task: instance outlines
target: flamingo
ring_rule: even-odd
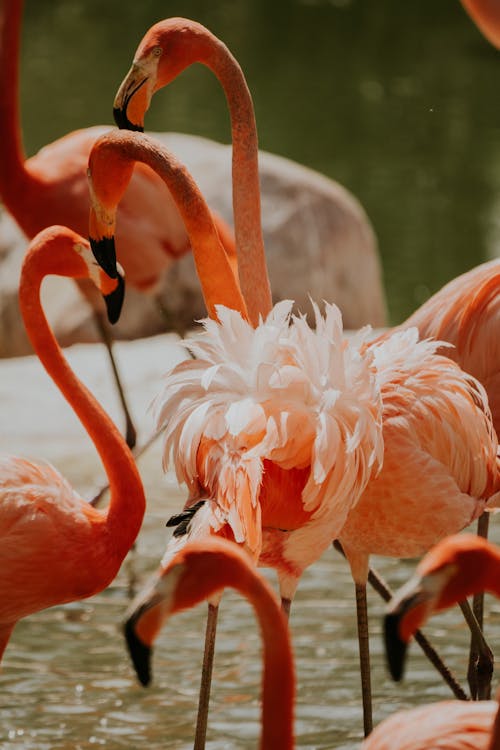
[[[443,610],[479,591],[486,591],[500,597],[500,548],[481,537],[473,534],[461,534],[445,538],[431,549],[420,562],[413,577],[394,596],[389,605],[385,621],[388,661],[392,676],[397,680],[401,679],[404,659],[408,642],[417,628],[430,618],[432,614]]]
[[[72,132],[48,145],[35,155],[26,160],[23,150],[19,114],[19,42],[22,13],[22,0],[1,0],[0,7],[0,130],[0,198],[27,237],[31,238],[42,229],[53,224],[63,224],[83,235],[87,234],[89,205],[86,170],[90,150],[97,137],[111,126],[97,126]],[[117,232],[120,238],[122,261],[129,285],[150,294],[155,294],[163,274],[176,259],[189,250],[189,244],[182,220],[162,181],[140,164],[121,203]],[[135,430],[125,399],[111,349],[110,335],[103,319],[102,302],[90,283],[79,279],[79,287],[93,307],[95,320],[108,349],[126,419],[127,443],[133,447],[136,439]],[[230,257],[234,257],[234,243],[229,229],[219,217],[214,217],[221,237]],[[137,250],[148,259],[148,269],[145,274],[143,263],[138,261]]]
[[[385,635],[388,663],[393,679],[401,680],[408,643],[416,629],[423,625],[433,613],[446,609],[479,591],[486,591],[500,596],[500,549],[481,537],[471,534],[462,534],[445,538],[429,551],[420,562],[413,577],[393,596],[385,620]],[[446,747],[455,750],[473,747],[479,750],[497,750],[500,746],[500,721],[498,701],[483,701],[476,703],[457,701],[445,701],[398,713],[381,723],[369,738],[374,741],[374,750],[414,750],[434,746]]]
[[[116,207],[131,172],[133,159],[145,160],[163,176],[184,214],[210,319],[205,322],[205,335],[186,345],[199,359],[186,361],[169,375],[157,403],[158,423],[169,422],[165,437],[165,464],[173,447],[178,477],[188,485],[190,493],[185,511],[172,522],[178,524],[169,556],[189,538],[215,533],[227,536],[246,546],[255,561],[261,557],[263,534],[283,533],[289,542],[282,540],[283,562],[280,573],[284,606],[287,610],[302,571],[319,557],[339,532],[349,509],[381,462],[380,401],[373,379],[371,353],[366,348],[367,331],[348,343],[343,339],[340,313],[335,306],[327,305],[324,317],[315,306],[315,331],[301,317],[290,317],[291,302],[278,303],[256,328],[246,319],[244,299],[214,231],[210,229],[210,217],[194,183],[162,146],[140,133],[108,133],[95,144],[88,163],[92,207],[89,224],[92,248],[109,273],[114,274],[114,224]],[[212,602],[211,613],[216,620],[217,602]],[[227,283],[221,283],[221,273],[227,274]]]
[[[436,748],[447,750],[500,750],[500,723],[498,713],[498,703],[494,701],[469,702],[448,700],[425,705],[412,709],[399,711],[379,724],[368,738],[361,746],[361,750],[428,750]]]
[[[486,441],[486,472],[482,478],[480,469],[473,466],[473,455],[467,447],[467,427],[452,417],[447,428],[443,426],[434,410],[437,404],[451,409],[450,414],[456,416],[452,381],[458,373],[450,369],[452,377],[447,383],[447,363],[439,361],[440,374],[433,373],[433,364],[429,361],[429,381],[445,385],[448,402],[444,404],[439,393],[436,404],[430,403],[426,415],[428,422],[418,423],[410,413],[411,403],[418,402],[420,395],[427,395],[426,375],[418,379],[419,361],[413,360],[412,369],[402,367],[402,377],[394,366],[393,377],[385,380],[385,402],[387,406],[384,434],[392,443],[386,456],[396,461],[399,436],[412,455],[412,463],[416,470],[435,468],[434,476],[426,476],[427,486],[440,491],[440,497],[450,512],[448,523],[440,523],[445,519],[438,512],[425,532],[413,538],[415,524],[419,522],[419,510],[410,503],[410,513],[404,506],[396,507],[394,496],[395,488],[389,473],[383,471],[377,479],[373,490],[367,489],[364,501],[352,511],[343,538],[356,584],[359,618],[366,621],[366,576],[370,551],[380,550],[380,554],[409,556],[422,553],[443,535],[462,528],[474,519],[497,484],[496,439],[492,434],[489,412],[482,389],[462,374],[458,377],[463,385],[462,395],[468,412],[475,415],[471,423],[472,431],[477,418]],[[195,60],[203,62],[216,72],[221,46],[214,48],[210,33],[182,19],[170,19],[157,24],[148,31],[138,47],[132,67],[120,87],[115,100],[115,119],[120,126],[141,130],[144,125],[144,117],[154,93],[173,79],[186,65]],[[238,264],[253,271],[253,280],[247,284],[244,280],[245,270],[240,270],[241,285],[249,310],[254,306],[246,291],[258,285],[255,276],[262,273],[263,263],[257,256],[262,251],[257,218],[249,229],[253,237],[253,256],[248,260],[236,233]],[[362,508],[373,510],[385,503],[385,492],[389,493],[390,500],[380,514],[385,518],[389,507],[394,513],[392,526],[400,535],[396,542],[387,538],[383,543],[383,526],[379,521],[370,529],[364,520]],[[457,446],[467,464],[458,468],[452,448],[441,450],[427,430],[442,434],[443,446],[449,445],[448,430],[458,428]],[[282,560],[280,531],[262,554],[271,565]],[[430,512],[430,498],[423,497],[422,487],[409,476],[404,476],[405,488],[402,495],[409,498],[415,490]],[[253,131],[255,124],[253,119],[241,124],[240,130],[251,143],[256,140]],[[185,531],[191,523],[192,509],[173,520]],[[405,404],[397,392],[403,384],[411,399]],[[219,75],[231,109],[230,91],[223,77]],[[238,190],[239,175],[233,168],[233,190]],[[410,424],[415,428],[417,437],[414,442],[408,439]],[[444,490],[446,482],[452,492],[448,506]],[[363,661],[367,656],[367,637],[361,636],[363,640]],[[181,48],[184,39],[191,39],[193,35],[196,39],[185,49]],[[369,672],[362,667],[363,681],[367,684]],[[362,540],[357,539],[357,526],[366,537]],[[233,147],[240,145],[233,129]],[[365,732],[370,731],[371,721],[365,720]],[[478,410],[471,409],[471,401],[478,401]],[[371,714],[371,707],[365,705],[365,717]],[[254,192],[258,193],[258,183],[256,179],[253,183]],[[235,203],[235,228],[238,219]],[[439,465],[444,458],[444,472]],[[294,570],[289,578],[296,580]],[[227,67],[222,71],[227,78]]]
[[[256,328],[249,322],[246,303],[203,199],[190,175],[164,147],[141,133],[111,132],[99,138],[89,158],[89,179],[92,207],[89,220],[91,248],[110,273],[115,275],[114,231],[117,207],[137,159],[155,169],[168,186],[186,223],[209,317],[204,323],[205,335],[185,344],[199,358],[185,361],[171,373],[157,403],[158,421],[169,421],[164,450],[166,461],[171,447],[180,440],[183,446],[175,465],[180,478],[188,484],[193,502],[208,490],[214,504],[203,503],[183,523],[184,531],[196,517],[215,530],[229,527],[232,537],[246,545],[257,562],[262,546],[261,525],[280,528],[282,522],[297,528],[321,508],[317,525],[339,527],[339,518],[347,515],[342,497],[356,498],[381,460],[379,404],[372,371],[372,355],[366,348],[367,331],[348,343],[343,339],[340,312],[332,305],[327,305],[324,318],[315,306],[316,331],[310,328],[303,317],[291,316],[291,301],[279,302]],[[326,495],[340,499],[334,513],[322,507]],[[285,510],[280,489],[289,488],[291,495]],[[228,468],[222,476],[217,473],[217,466],[228,459]],[[261,481],[267,492],[257,503]],[[331,532],[326,530],[321,536],[327,540]],[[213,420],[206,416],[213,408]],[[300,495],[292,499],[298,486]],[[308,501],[301,500],[303,490]]]
[[[213,538],[189,543],[171,559],[167,566],[162,565],[145,590],[140,592],[129,610],[124,629],[129,652],[139,680],[144,685],[150,684],[152,647],[163,624],[175,613],[194,606],[224,587],[232,586],[250,600],[258,616],[264,641],[264,659],[261,750],[289,750],[295,746],[293,739],[294,679],[289,632],[273,593],[265,581],[256,572],[248,556],[237,546],[225,540]],[[425,750],[438,745],[453,750],[465,750],[473,747],[477,750],[497,750],[500,737],[497,725],[492,738],[492,726],[498,711],[498,704],[493,701],[471,702],[443,701],[436,704],[398,713],[381,723],[361,745],[361,750]]]
[[[243,293],[248,305],[249,318],[254,325],[258,324],[260,315],[266,316],[272,307],[271,293],[265,260],[261,223],[260,195],[258,165],[258,142],[253,103],[244,75],[237,61],[223,42],[199,23],[183,18],[171,18],[159,22],[150,28],[140,43],[130,70],[121,84],[115,98],[113,111],[117,125],[121,128],[137,131],[144,131],[144,115],[149,106],[153,93],[169,83],[187,67],[196,62],[202,63],[212,70],[223,87],[230,113],[233,149],[232,156],[234,230],[237,250],[239,276]]]
[[[416,329],[398,332],[385,341],[369,346],[361,335],[349,345],[343,341],[340,321],[333,307],[328,307],[325,319],[316,311],[316,332],[296,317],[289,326],[289,306],[281,302],[256,329],[242,317],[240,308],[221,304],[226,291],[210,268],[220,261],[202,245],[198,214],[204,203],[170,181],[169,188],[189,207],[188,226],[196,262],[205,259],[198,270],[211,318],[205,321],[205,334],[187,345],[197,359],[184,362],[169,374],[156,404],[158,426],[166,424],[164,458],[165,467],[173,453],[178,479],[190,488],[185,510],[171,521],[177,527],[162,564],[189,539],[203,538],[210,533],[224,534],[247,546],[255,561],[277,568],[284,609],[288,609],[303,571],[318,558],[333,538],[339,537],[346,550],[356,584],[360,617],[370,552],[396,556],[420,555],[441,537],[467,526],[485,507],[498,485],[497,443],[483,387],[448,358],[435,353],[440,342],[419,341]],[[172,156],[140,133],[102,137],[91,154],[89,170],[92,197],[91,242],[99,258],[108,253],[106,267],[114,267],[114,211],[131,169],[126,159],[140,158],[172,164]],[[381,459],[377,433],[379,394],[382,398],[384,465],[375,479]],[[214,315],[206,285],[210,284],[219,302]],[[365,732],[369,732],[371,704],[365,696]],[[368,661],[363,657],[363,686],[369,687]],[[364,379],[364,390],[356,386],[355,372]],[[118,152],[115,165],[110,154],[100,155],[101,150]],[[176,182],[186,174],[175,167]],[[365,655],[367,635],[360,638]],[[375,375],[376,389],[370,386],[370,376]],[[358,471],[351,473],[353,457]]]
[[[0,460],[0,522],[2,543],[0,549],[0,659],[18,620],[47,607],[92,596],[109,585],[115,577],[140,528],[145,510],[144,490],[132,454],[109,417],[71,370],[46,320],[40,301],[40,289],[44,277],[50,274],[90,280],[105,297],[111,318],[118,316],[123,296],[122,279],[110,280],[97,266],[86,241],[68,228],[53,226],[37,234],[31,242],[22,266],[19,292],[20,306],[26,328],[34,349],[48,373],[74,410],[93,442],[103,462],[111,487],[111,498],[107,511],[97,510],[79,496],[62,475],[51,465],[16,456],[3,456]]]
[[[160,567],[151,585],[136,598],[129,611],[125,626],[127,645],[140,682],[146,686],[151,680],[150,662],[152,646],[163,624],[175,613],[192,607],[226,587],[232,587],[248,599],[254,608],[260,625],[263,641],[264,659],[262,702],[262,732],[260,742],[261,750],[290,750],[294,747],[293,732],[293,721],[295,682],[291,643],[287,623],[272,588],[257,572],[248,555],[237,545],[226,540],[214,537],[200,542],[191,542],[176,554],[167,566]]]

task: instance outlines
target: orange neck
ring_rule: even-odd
[[[30,178],[25,167],[25,158],[21,134],[18,93],[19,87],[20,32],[22,15],[22,0],[3,0],[0,15],[0,89],[2,93],[0,99],[0,195],[7,209],[17,220],[22,202],[26,197],[26,185]]]
[[[267,270],[261,224],[260,189],[258,166],[258,139],[252,99],[243,73],[237,61],[221,41],[202,26],[182,19],[183,31],[187,35],[182,47],[186,52],[185,67],[195,62],[203,63],[216,75],[224,91],[230,111],[232,140],[232,174],[234,225],[241,288],[248,307],[250,321],[256,325],[261,314],[264,318],[272,307],[271,291]]]
[[[266,589],[255,586],[255,579],[247,590],[247,595],[254,607],[260,624],[264,645],[264,663],[261,750],[290,750],[294,747],[293,734],[293,713],[295,682],[288,626],[284,616],[275,606],[271,608],[269,604],[269,595]]]
[[[106,207],[114,211],[131,177],[133,164],[138,161],[146,164],[162,178],[174,198],[187,230],[209,317],[216,318],[216,305],[221,304],[239,311],[243,317],[247,317],[245,302],[223,246],[220,241],[209,210],[202,195],[187,170],[165,149],[157,142],[140,133],[131,133],[127,131],[111,131],[96,142],[89,160],[93,192]],[[92,225],[90,231],[93,236]]]
[[[224,587],[231,587],[243,595],[253,606],[262,633],[264,666],[263,673],[261,750],[291,750],[294,746],[293,719],[294,710],[295,680],[294,668],[288,623],[271,588],[261,576],[246,554],[238,548],[218,554],[216,545],[221,541],[205,541],[199,544],[201,552],[196,569],[192,575],[192,591],[196,590],[194,599],[187,589],[191,586],[184,584],[185,595],[190,601],[183,606],[190,606]],[[209,550],[212,545],[215,552]]]
[[[73,409],[93,442],[100,456],[109,480],[111,497],[108,510],[103,513],[105,522],[102,528],[110,547],[110,562],[118,557],[121,561],[132,545],[140,529],[145,509],[145,498],[142,483],[132,455],[114,424],[92,395],[75,375],[69,366],[49,326],[40,303],[40,288],[44,277],[52,273],[73,278],[86,275],[82,273],[83,261],[75,254],[62,253],[61,243],[56,241],[49,248],[46,244],[34,245],[25,258],[21,276],[19,293],[20,305],[26,329],[36,353],[50,376]]]

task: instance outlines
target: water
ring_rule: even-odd
[[[111,121],[111,102],[144,29],[166,14],[196,18],[223,38],[239,59],[253,92],[262,148],[297,160],[341,181],[360,198],[373,222],[378,236],[392,322],[398,322],[445,281],[499,251],[500,130],[499,56],[480,36],[455,0],[402,3],[398,0],[262,1],[206,3],[200,0],[130,2],[89,0],[27,1],[23,42],[22,97],[25,140],[28,154],[74,128]],[[204,627],[204,607],[174,618],[159,638],[154,659],[154,685],[146,691],[138,686],[124,649],[120,626],[131,592],[157,564],[168,535],[163,523],[184,501],[172,476],[162,475],[158,445],[139,462],[148,492],[148,511],[137,546],[111,588],[89,601],[45,611],[18,624],[6,653],[1,674],[0,741],[1,750],[75,750],[95,747],[188,750],[192,742]],[[361,740],[361,715],[352,587],[346,563],[332,550],[303,577],[291,618],[297,668],[297,747],[350,750]],[[103,482],[101,466],[40,369],[29,359],[1,362],[0,417],[9,430],[0,430],[0,449],[41,456],[53,461],[87,497]],[[235,595],[226,595],[221,611],[208,746],[209,750],[256,748],[259,730],[260,644],[250,608]],[[224,140],[230,139],[224,98],[209,73],[198,65],[156,98],[146,125],[152,130],[176,130]],[[380,638],[381,602],[370,595],[375,721],[402,707],[447,697],[449,693],[413,647],[404,685],[395,687],[385,673]],[[121,346],[136,415],[144,415],[166,363],[160,369],[149,344],[138,342]],[[465,671],[467,633],[456,612],[433,619],[429,630],[462,678]],[[95,347],[76,347],[70,356],[97,394],[118,413],[101,353]],[[407,578],[413,564],[375,560],[394,587]],[[488,602],[488,631],[495,636],[500,616],[499,604]],[[149,424],[142,416],[142,434],[148,434]]]
[[[110,0],[104,5],[98,0],[26,0],[23,46],[22,102],[26,147],[29,154],[70,130],[99,123],[111,123],[112,100],[142,35],[152,23],[168,15],[182,15],[203,22],[225,41],[243,66],[254,99],[261,147],[311,166],[346,185],[363,203],[374,225],[379,241],[390,313],[393,324],[400,321],[442,284],[477,263],[499,254],[500,241],[500,56],[478,33],[457,0],[420,0],[415,4],[395,0],[248,0],[239,2],[191,0],[149,0],[139,3]],[[218,83],[203,66],[194,66],[155,98],[146,122],[149,130],[170,130],[193,133],[228,142],[229,136],[227,109]]]
[[[18,623],[5,653],[0,678],[0,747],[4,750],[74,750],[102,747],[112,750],[139,748],[186,750],[192,747],[206,612],[204,605],[172,619],[158,638],[153,660],[153,685],[145,690],[137,683],[125,649],[120,627],[132,594],[156,567],[170,533],[164,521],[182,506],[184,495],[172,476],[161,471],[161,446],[157,443],[138,461],[148,498],[147,512],[135,551],[130,554],[113,586],[92,599],[44,611]],[[311,750],[354,750],[361,740],[362,724],[353,588],[347,566],[338,553],[331,550],[305,573],[292,609],[291,624],[297,671],[296,747]],[[0,450],[46,458],[58,467],[84,496],[90,498],[103,481],[102,467],[76,419],[33,357],[0,361],[0,414],[10,431],[0,430]],[[249,750],[257,747],[261,669],[260,642],[250,605],[229,591],[221,605],[209,730],[208,750]],[[369,600],[373,671],[374,715],[376,723],[399,708],[451,697],[448,689],[420,655],[418,647],[411,647],[406,679],[400,686],[392,683],[385,670],[380,632],[384,606],[372,591]],[[117,344],[117,354],[142,437],[149,435],[152,425],[147,406],[158,391],[162,372],[180,358],[175,336],[162,336],[147,340]],[[100,345],[81,345],[65,350],[72,366],[120,423],[120,411]],[[463,683],[466,667],[467,633],[459,611],[433,618],[427,630]],[[372,561],[395,588],[409,577],[414,563],[377,559]],[[500,614],[498,602],[488,600],[487,632],[495,650]],[[500,542],[498,523],[493,528],[493,538]]]

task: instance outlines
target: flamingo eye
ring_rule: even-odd
[[[155,57],[157,57],[161,56],[162,52],[162,48],[159,46],[155,46],[152,51],[152,55]]]

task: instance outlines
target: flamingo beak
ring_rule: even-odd
[[[123,276],[118,272],[117,279],[117,287],[110,293],[103,295],[106,306],[108,319],[111,324],[115,324],[119,320],[123,304],[125,292],[125,281]]]
[[[413,633],[418,628],[418,624],[432,597],[430,592],[422,584],[422,579],[411,579],[394,598],[384,619],[384,637],[387,663],[392,678],[396,681],[400,681],[403,676],[409,638],[408,632]]]
[[[144,127],[133,123],[128,119],[126,109],[115,107],[113,109],[113,116],[116,124],[119,129],[123,129],[140,132],[144,132]]]
[[[116,252],[114,238],[113,236],[111,237],[104,237],[98,240],[96,240],[91,237],[89,238],[92,251],[95,258],[100,267],[101,267],[110,278],[118,278],[119,274],[117,269]]]
[[[143,67],[137,63],[133,63],[130,70],[121,84],[115,97],[113,109],[113,114],[116,124],[119,129],[125,129],[134,131],[143,132],[144,128],[142,122],[134,122],[129,118],[128,111],[129,105],[134,98],[140,99],[147,98],[147,91],[142,89],[147,83],[149,78],[145,73]]]
[[[151,658],[152,648],[141,640],[138,636],[135,630],[135,624],[142,611],[138,610],[126,620],[124,627],[124,632],[127,645],[130,656],[139,681],[144,687],[148,686],[151,681]]]

